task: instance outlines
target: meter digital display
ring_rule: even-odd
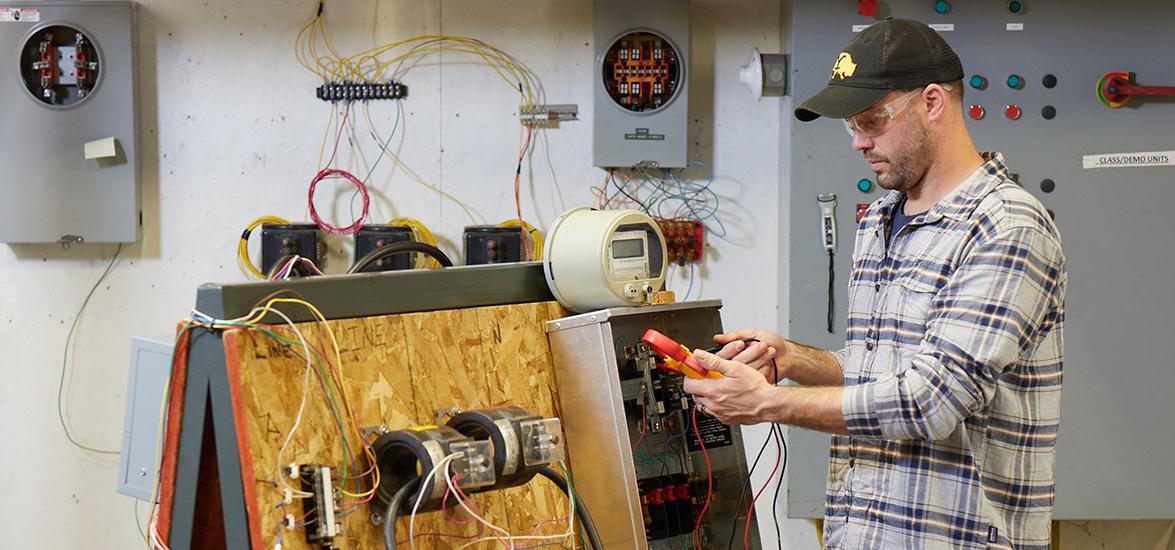
[[[614,240],[612,243],[612,257],[616,259],[622,259],[640,257],[644,255],[644,239],[634,239]]]

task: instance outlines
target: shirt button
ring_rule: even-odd
[[[880,288],[881,285],[879,283],[875,283],[875,291],[878,292],[879,292]]]
[[[872,350],[874,349],[874,346],[872,342],[867,342],[865,345],[866,349],[871,351]]]
[[[855,466],[855,460],[854,458],[850,458],[848,462],[848,466],[851,468]]]

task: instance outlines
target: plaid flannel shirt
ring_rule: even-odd
[[[844,372],[843,412],[850,436],[833,436],[829,466],[824,534],[826,549],[1048,548],[1054,492],[1055,439],[1059,422],[1066,267],[1058,231],[1040,202],[1010,179],[1000,154],[983,153],[985,163],[952,192],[885,241],[886,226],[901,194],[893,191],[869,207],[857,229],[849,294],[846,347],[835,354]]]

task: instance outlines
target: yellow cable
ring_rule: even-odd
[[[389,225],[406,226],[412,230],[416,240],[433,246],[437,246],[437,242],[434,234],[421,222],[415,218],[405,217],[396,217],[388,222]],[[416,258],[416,268],[425,268],[430,269],[439,267],[439,263],[434,258],[426,257],[420,254],[415,254]]]
[[[275,216],[262,216],[252,221],[245,229],[241,236],[238,244],[237,257],[238,263],[241,268],[243,274],[248,278],[253,278],[263,280],[266,278],[264,273],[250,260],[248,249],[248,239],[252,231],[262,224],[289,224],[290,222],[283,218]]]
[[[517,219],[510,219],[500,223],[498,227],[517,227],[521,224],[524,229],[530,234],[534,243],[534,249],[531,260],[535,261],[540,261],[543,257],[543,246],[544,240],[541,232],[531,224],[525,221],[521,221]]]

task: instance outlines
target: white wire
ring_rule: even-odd
[[[409,531],[409,545],[411,550],[415,550],[414,522],[425,493],[429,486],[428,481],[433,478],[437,474],[439,470],[447,476],[448,468],[450,462],[464,454],[458,451],[447,456],[436,464],[425,476],[421,478],[421,482],[417,491],[418,495],[415,502],[410,516]],[[437,482],[433,481],[434,485]]]
[[[574,537],[575,499],[568,494],[569,507],[568,514],[567,529],[564,533],[552,535],[536,535],[514,536],[507,533],[506,539],[509,543],[509,548],[513,549],[515,541],[556,540],[570,537]],[[458,498],[458,503],[464,507],[467,513],[484,524],[496,529],[500,529],[487,522],[481,517],[465,506],[462,499]],[[456,550],[462,550],[481,542],[485,542],[498,539],[496,537],[483,537],[469,542],[457,548]],[[447,476],[448,481],[451,490],[456,491],[453,487],[452,480]]]
[[[297,327],[288,316],[279,310],[270,308],[270,312],[282,318],[291,328],[302,344],[304,349],[304,357],[306,361],[306,368],[304,376],[301,399],[295,421],[278,452],[276,459],[275,479],[279,479],[282,486],[296,496],[309,497],[312,493],[293,488],[286,483],[286,478],[282,475],[281,468],[283,463],[282,458],[294,434],[300,425],[308,397],[310,376],[312,367],[311,356],[307,341]]]

